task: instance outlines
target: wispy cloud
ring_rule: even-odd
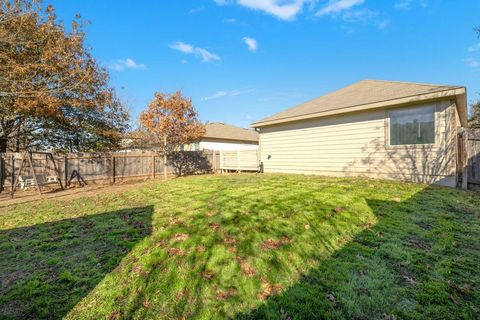
[[[475,58],[468,58],[464,60],[465,63],[472,68],[480,68],[480,60]]]
[[[477,44],[468,48],[468,52],[472,53],[475,52],[476,52],[480,50],[480,43]]]
[[[256,52],[258,48],[258,44],[256,40],[256,39],[249,37],[245,37],[241,40],[247,45],[249,51],[254,52]]]
[[[185,43],[180,41],[172,42],[169,46],[170,48],[187,54],[192,54],[200,58],[204,62],[216,61],[220,61],[221,60],[219,56],[203,48],[193,46],[193,45]]]
[[[394,4],[394,8],[397,10],[409,10],[411,6],[411,0],[399,0]]]
[[[205,8],[203,7],[199,7],[197,8],[193,8],[188,11],[188,14],[193,14],[201,12],[205,10]]]
[[[209,96],[203,97],[200,99],[203,101],[211,100],[226,97],[230,97],[242,95],[251,93],[255,91],[255,89],[245,89],[247,90],[233,89],[235,90],[225,91],[218,91]]]
[[[330,0],[329,3],[317,11],[316,15],[319,16],[331,15],[332,14],[336,15],[349,10],[354,7],[360,5],[364,3],[364,0]]]
[[[347,12],[343,13],[342,18],[345,22],[356,23],[364,23],[369,21],[374,18],[376,18],[379,16],[379,12],[370,10],[371,9],[360,9],[362,10],[345,11]]]
[[[146,69],[146,65],[138,63],[133,60],[134,59],[128,58],[124,60],[123,59],[119,59],[114,63],[110,65],[109,66],[110,69],[117,71],[122,71],[126,69]]]
[[[215,0],[213,1],[219,5],[226,5],[235,2],[240,5],[255,11],[260,11],[276,17],[282,20],[294,20],[298,14],[302,11],[304,4],[315,1],[316,0],[235,0]]]
[[[336,19],[340,19],[345,22],[351,24],[359,24],[357,23],[374,25],[379,29],[384,30],[389,26],[390,22],[382,13],[362,6],[365,2],[365,0],[331,0],[316,12],[316,16],[323,17],[330,16]],[[355,31],[355,29],[351,27],[343,27],[350,33]]]

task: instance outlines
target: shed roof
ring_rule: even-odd
[[[204,138],[215,139],[233,140],[242,141],[258,142],[258,134],[255,130],[242,128],[218,122],[208,123],[205,125],[206,131]]]
[[[465,110],[458,110],[463,122],[466,121],[466,115],[465,87],[459,86],[427,84],[404,82],[376,80],[363,80],[320,97],[270,116],[252,124],[252,127],[259,127],[273,124],[300,120],[355,111],[365,110],[380,107],[405,104],[428,100],[441,99],[451,96],[463,95],[463,100],[456,104],[463,104],[457,107]],[[465,115],[461,115],[464,111]]]

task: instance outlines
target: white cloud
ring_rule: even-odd
[[[359,10],[347,11],[342,15],[342,19],[346,22],[355,23],[364,23],[370,21],[370,20],[379,16],[379,14],[377,11],[373,11],[369,9],[363,9]]]
[[[480,68],[480,60],[478,59],[472,58],[468,58],[463,61],[466,63],[467,63],[467,65],[473,68]]]
[[[215,0],[213,1],[219,5],[225,5],[234,2],[238,4],[253,10],[260,11],[274,16],[282,20],[294,20],[297,15],[301,12],[305,3],[314,1],[316,0],[235,0],[237,1],[229,0]]]
[[[372,24],[381,30],[385,30],[391,22],[388,19],[382,18],[383,14],[377,11],[363,7],[357,8],[355,7],[362,5],[366,0],[330,0],[325,6],[316,12],[316,15],[321,17],[326,16],[331,16],[334,18],[339,18],[344,22],[352,24],[356,23],[367,24]],[[356,30],[351,27],[344,27],[349,34]]]
[[[378,23],[378,28],[381,30],[385,30],[390,25],[390,21],[386,19],[383,20]]]
[[[349,10],[353,7],[364,3],[364,0],[330,0],[328,4],[319,10],[316,14],[317,16],[321,16],[333,14],[339,14],[345,11]]]
[[[200,57],[203,62],[217,61],[221,60],[219,56],[203,48],[197,47],[180,41],[176,41],[169,45],[170,48],[187,54],[193,54],[199,57]]]
[[[124,60],[123,59],[119,59],[114,63],[109,66],[110,69],[117,71],[122,71],[126,69],[146,69],[146,65],[137,63],[133,60],[134,59],[128,58]]]
[[[479,51],[480,49],[480,43],[477,44],[468,48],[468,52],[472,53],[473,52]]]
[[[409,10],[411,6],[411,0],[400,0],[395,3],[394,8],[397,10]]]
[[[237,96],[254,92],[256,90],[254,89],[241,90],[239,89],[233,89],[235,90],[227,91],[218,91],[211,95],[206,97],[202,97],[201,100],[204,101],[216,99],[224,97],[230,97]]]
[[[193,8],[188,11],[188,14],[193,14],[201,12],[205,10],[205,8],[203,7],[199,7],[197,8]]]
[[[245,37],[242,39],[247,46],[249,51],[254,52],[256,52],[258,47],[258,45],[257,41],[253,38],[247,37]]]

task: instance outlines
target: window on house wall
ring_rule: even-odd
[[[427,144],[431,144],[435,143],[435,106],[424,106],[422,107],[403,109],[389,112],[389,129],[390,145],[404,145]]]

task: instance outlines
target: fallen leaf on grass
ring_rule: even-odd
[[[189,238],[189,235],[187,234],[176,234],[173,239],[177,241],[183,241]]]
[[[459,305],[461,304],[454,296],[450,295],[449,296],[449,297],[452,301],[454,304]]]
[[[451,281],[448,281],[448,284],[451,289],[455,292],[462,295],[469,295],[470,293],[470,288],[468,285],[464,285],[463,287],[458,286],[457,284]]]
[[[335,306],[337,304],[337,300],[335,296],[331,293],[327,293],[326,296],[329,301]]]
[[[215,273],[214,275],[213,271],[206,270],[201,273],[203,279],[210,281],[211,280],[215,277]]]
[[[228,299],[233,296],[236,295],[237,291],[237,289],[235,288],[229,288],[227,291],[217,290],[215,294],[217,299],[220,300],[224,300]]]
[[[110,320],[117,320],[121,318],[121,313],[119,311],[115,311],[109,314],[107,319]]]
[[[283,285],[281,284],[270,284],[267,279],[264,276],[262,279],[262,292],[258,295],[259,299],[264,300],[273,295],[280,294],[283,289]]]
[[[229,245],[236,244],[236,239],[228,235],[224,235],[224,238],[222,242],[225,244]]]
[[[142,302],[142,304],[145,308],[149,308],[150,304],[151,303],[147,300],[146,300]]]
[[[206,214],[206,216],[211,217],[215,215],[216,215],[215,211],[208,211]]]
[[[413,277],[406,275],[404,275],[402,276],[405,281],[409,284],[412,285],[416,285],[417,283]]]
[[[257,274],[256,270],[252,267],[250,265],[246,259],[239,257],[237,257],[237,262],[239,263],[243,273],[248,277],[252,277],[256,275]]]
[[[286,237],[282,237],[279,239],[269,239],[263,242],[262,247],[262,249],[268,250],[271,249],[276,249],[284,245],[289,244],[293,241]]]
[[[208,224],[210,228],[214,230],[218,229],[220,225],[217,223],[212,222]]]
[[[176,292],[175,295],[176,299],[180,300],[182,299],[190,296],[189,290],[187,289],[183,289],[183,290]]]
[[[168,251],[169,256],[183,256],[184,254],[184,250],[179,248],[170,248],[166,251]]]

